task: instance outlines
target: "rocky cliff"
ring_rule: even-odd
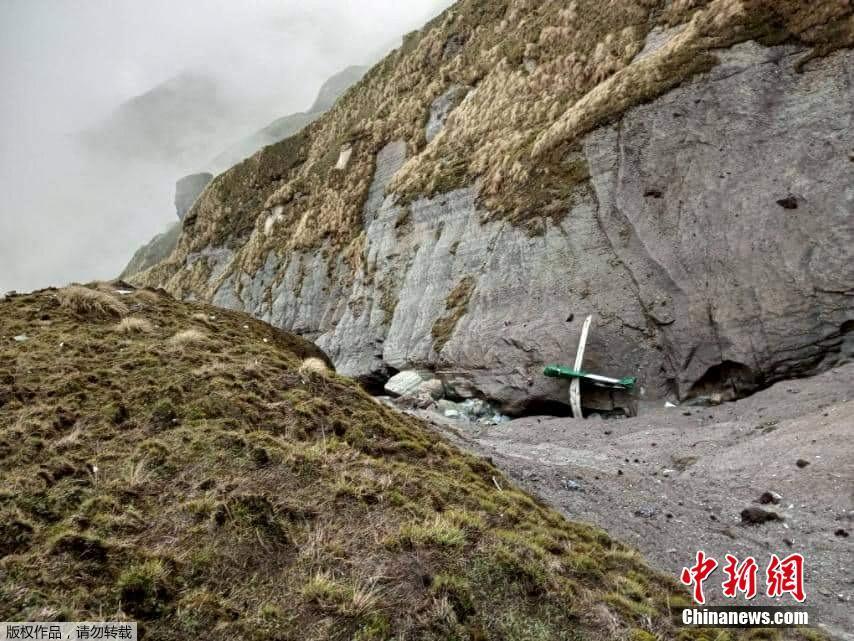
[[[151,240],[136,251],[119,276],[123,279],[127,279],[156,265],[170,256],[176,247],[181,234],[181,222],[174,222],[163,232],[154,236]]]
[[[226,170],[266,146],[280,141],[295,134],[325,113],[344,92],[364,75],[366,67],[351,66],[333,76],[322,85],[317,97],[308,112],[302,112],[282,117],[221,153],[207,165],[218,173]],[[181,224],[174,224],[165,232],[157,235],[137,251],[121,274],[120,278],[128,278],[157,264],[169,257],[176,247],[181,233]],[[177,217],[182,220],[204,189],[213,180],[213,173],[204,172],[183,177],[176,182],[175,202]]]
[[[262,151],[213,181],[187,217],[179,246],[170,258],[138,279],[180,295],[242,310],[311,338],[333,358],[340,372],[370,381],[411,366],[435,371],[458,396],[484,396],[514,414],[566,399],[563,385],[540,376],[545,362],[570,362],[584,316],[597,318],[584,368],[604,374],[640,376],[643,396],[743,395],[781,378],[804,375],[834,365],[854,324],[854,132],[854,22],[851,3],[736,0],[606,3],[595,1],[463,0],[410,37],[327,114],[300,134]],[[613,400],[588,397],[599,408]]]

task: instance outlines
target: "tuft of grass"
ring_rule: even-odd
[[[35,527],[18,512],[4,511],[0,511],[0,557],[2,557],[20,552],[28,547],[32,539]]]
[[[461,528],[451,523],[442,516],[437,515],[432,521],[425,523],[406,524],[401,528],[398,539],[399,543],[410,546],[426,546],[459,547],[466,544],[466,534]]]
[[[57,440],[54,445],[55,449],[59,452],[73,448],[80,438],[83,433],[84,428],[81,422],[78,421],[75,425],[72,430]]]
[[[61,306],[80,316],[91,318],[106,317],[122,317],[129,313],[127,305],[115,296],[106,292],[99,290],[77,285],[73,285],[58,291],[57,296]]]
[[[197,346],[206,342],[207,335],[199,329],[185,329],[177,332],[168,339],[168,345],[175,349],[180,349],[188,347]]]
[[[114,328],[116,332],[122,334],[146,334],[150,333],[154,330],[154,326],[149,320],[138,317],[124,317]]]
[[[330,369],[326,363],[321,359],[314,357],[310,358],[304,359],[299,368],[299,373],[304,376],[314,375],[321,376],[326,376],[330,373]]]
[[[96,536],[69,531],[64,531],[54,536],[51,546],[51,553],[61,555],[66,555],[78,561],[97,563],[103,563],[107,560],[108,550],[104,542]]]
[[[131,566],[122,572],[117,581],[115,588],[120,596],[122,607],[129,612],[138,616],[148,618],[160,615],[167,604],[169,597],[166,581],[168,573],[166,566],[161,559],[151,559]]]
[[[125,476],[125,481],[128,488],[136,488],[148,482],[151,476],[148,466],[148,462],[144,459],[137,461],[127,461]]]
[[[380,593],[373,581],[359,583],[354,586],[337,579],[328,571],[317,571],[302,588],[302,596],[310,603],[323,612],[357,618],[365,618],[376,611],[380,597]]]
[[[143,289],[138,289],[133,292],[133,298],[136,300],[141,302],[146,305],[153,306],[157,305],[160,301],[162,294],[150,289],[145,288]]]
[[[327,612],[339,612],[347,600],[346,590],[340,583],[335,580],[329,571],[317,571],[308,581],[301,590],[302,596],[310,603]]]
[[[153,404],[151,412],[151,420],[153,424],[161,428],[167,428],[177,421],[178,414],[172,402],[168,399],[162,399]],[[166,447],[158,446],[158,449],[165,451]],[[147,445],[145,442],[143,445]]]

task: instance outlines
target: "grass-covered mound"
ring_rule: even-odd
[[[667,608],[685,600],[670,580],[651,571],[636,553],[592,527],[572,523],[509,484],[490,463],[457,451],[418,423],[384,408],[350,382],[329,371],[327,358],[311,344],[241,314],[180,302],[149,290],[119,294],[109,285],[17,295],[0,302],[0,620],[139,620],[147,639],[486,639],[523,640],[676,638],[679,634],[669,623]]]

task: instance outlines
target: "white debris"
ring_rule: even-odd
[[[678,407],[677,405],[669,401],[665,402],[665,407],[668,408],[673,408]]]
[[[422,372],[414,370],[405,370],[397,374],[388,381],[384,387],[385,391],[394,396],[408,396],[416,394],[423,382],[431,380],[432,376],[429,372]]]
[[[118,289],[114,292],[120,295],[128,295],[133,293],[133,290]]]
[[[341,150],[338,160],[335,167],[336,170],[341,170],[345,169],[348,165],[353,151],[351,145],[345,145]]]
[[[23,334],[22,335],[18,335],[13,338],[14,341],[19,342],[25,342],[29,340],[29,336]]]
[[[265,220],[264,229],[264,233],[267,237],[272,233],[274,226],[284,218],[283,214],[284,210],[284,206],[278,206],[273,209],[273,213]]]

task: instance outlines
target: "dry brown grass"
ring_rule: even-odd
[[[139,317],[125,317],[113,328],[117,333],[129,335],[130,334],[147,334],[154,331],[154,325],[147,319]]]
[[[133,298],[148,305],[156,305],[159,301],[162,295],[149,289],[139,289],[133,292]]]
[[[129,313],[127,305],[114,295],[97,289],[76,285],[72,285],[61,290],[56,294],[62,306],[80,316],[91,317],[122,317]]]
[[[210,246],[241,246],[229,270],[254,270],[273,249],[281,256],[298,249],[312,250],[323,244],[359,263],[362,210],[373,176],[377,151],[393,140],[405,140],[410,158],[388,189],[405,200],[478,184],[487,214],[536,230],[541,227],[531,220],[564,216],[577,190],[583,189],[589,177],[584,160],[575,158],[579,137],[634,105],[652,99],[715,63],[715,49],[754,38],[769,43],[797,40],[815,46],[816,56],[854,41],[851,3],[827,0],[810,3],[786,0],[571,0],[466,0],[456,3],[380,63],[321,119],[297,136],[267,148],[216,179],[202,197],[171,260],[140,276],[146,283],[209,297],[228,272],[217,283],[209,282],[210,269],[201,262],[185,270],[185,256]],[[453,85],[475,87],[449,117],[444,130],[427,145],[423,127],[432,101]],[[651,29],[687,25],[681,34],[653,55],[637,61]],[[341,148],[349,144],[353,153],[346,171],[333,169]],[[457,56],[444,55],[452,37],[465,43]],[[265,235],[264,224],[274,213],[279,223]]]
[[[299,369],[299,373],[304,376],[313,374],[316,375],[325,376],[330,373],[330,369],[324,361],[318,358],[308,358],[302,362]]]
[[[195,329],[185,329],[176,333],[168,339],[169,346],[173,348],[181,348],[200,345],[205,343],[207,339],[207,335],[202,331]]]
[[[72,430],[56,441],[54,446],[58,452],[72,448],[79,440],[84,431],[84,427],[82,422],[78,421]]]

